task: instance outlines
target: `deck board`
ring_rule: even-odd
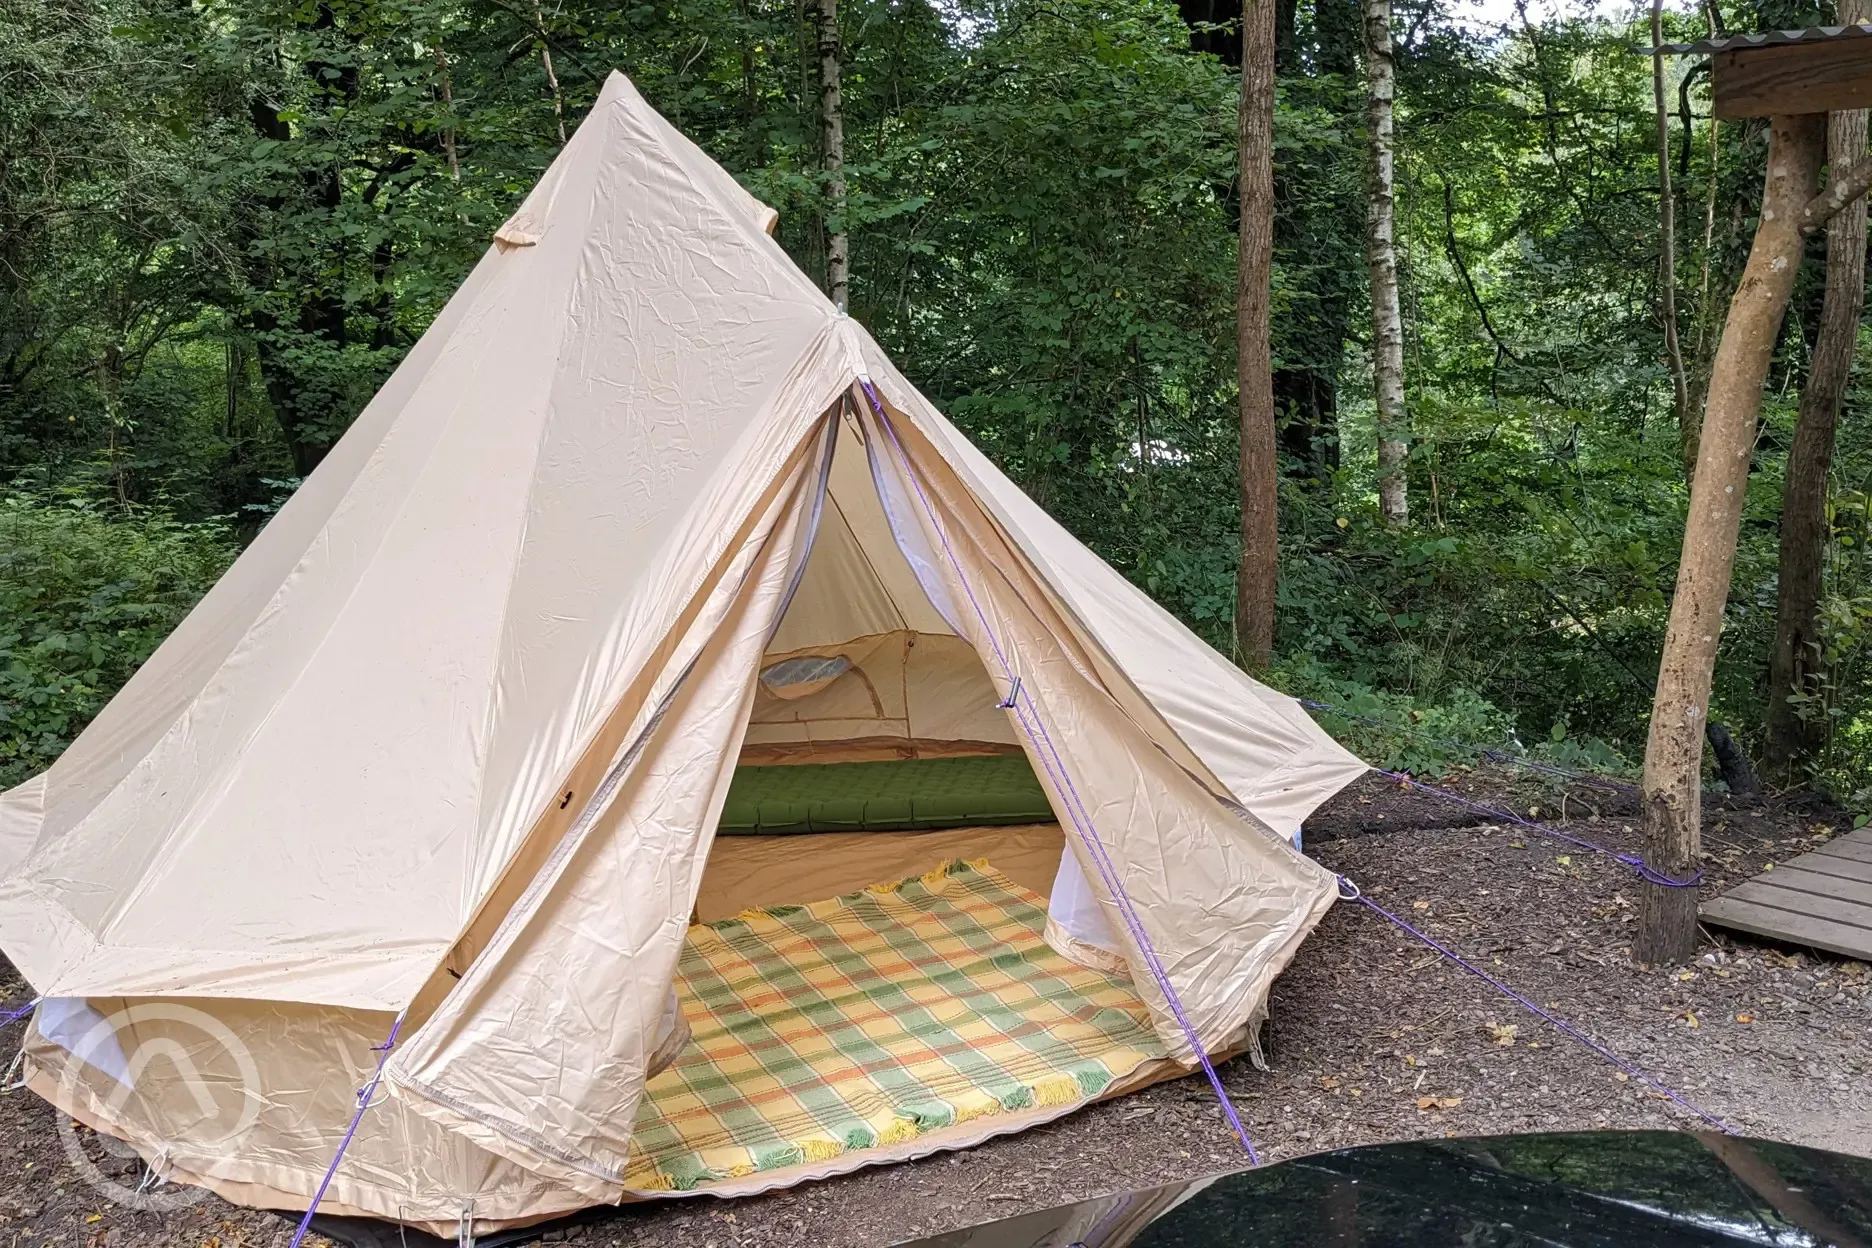
[[[1814,852],[1821,855],[1838,857],[1865,862],[1872,862],[1872,838],[1866,838],[1865,834],[1869,829],[1862,829],[1827,844]]]
[[[1758,886],[1855,903],[1863,907],[1872,907],[1872,895],[1868,895],[1865,883],[1856,880],[1790,866],[1774,869],[1771,880],[1765,875],[1749,882],[1741,887],[1752,889]]]
[[[1871,826],[1835,839],[1823,846],[1759,874],[1701,905],[1701,916],[1705,922],[1860,959],[1872,960],[1872,830]]]
[[[1806,870],[1840,879],[1872,883],[1872,863],[1858,860],[1815,853],[1808,856],[1808,860],[1801,869]]]

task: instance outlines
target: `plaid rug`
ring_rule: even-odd
[[[953,1124],[1042,1107],[1075,1108],[1164,1051],[1130,982],[1068,961],[1044,944],[1045,901],[982,862],[953,861],[924,875],[811,905],[777,907],[690,929],[676,983],[694,1039],[677,1062],[650,1082],[637,1120],[625,1186],[629,1192],[686,1191],[718,1181],[900,1144]]]

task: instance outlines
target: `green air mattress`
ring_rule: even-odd
[[[1024,754],[851,763],[750,766],[737,767],[718,831],[724,834],[781,834],[868,831],[926,830],[981,825],[1050,822],[1055,818],[1041,784]]]

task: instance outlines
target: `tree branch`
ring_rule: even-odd
[[[1457,271],[1472,306],[1478,314],[1484,331],[1497,348],[1500,354],[1517,363],[1521,363],[1521,357],[1503,341],[1492,321],[1487,307],[1480,295],[1461,252],[1455,228],[1453,194],[1449,182],[1445,179],[1442,184],[1445,224],[1445,245],[1446,253]]]
[[[1671,176],[1669,121],[1662,56],[1652,58],[1658,176],[1661,250],[1659,272],[1659,310],[1663,325],[1666,354],[1673,385],[1674,414],[1681,423],[1689,407],[1689,388],[1679,336],[1676,299],[1676,251],[1675,200]],[[1651,0],[1651,34],[1655,45],[1662,45],[1662,0]],[[1685,150],[1687,166],[1688,145]]]
[[[1817,233],[1837,213],[1872,189],[1872,158],[1867,158],[1841,172],[1829,171],[1828,186],[1804,205],[1800,215],[1800,228],[1805,234]]]

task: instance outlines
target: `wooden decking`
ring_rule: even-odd
[[[1700,914],[1705,922],[1865,960],[1872,960],[1872,826],[1832,840],[1820,848],[1772,868],[1702,905]]]

